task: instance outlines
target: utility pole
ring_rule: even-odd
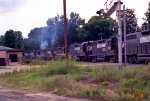
[[[68,40],[67,36],[68,38],[67,29],[67,24],[66,11],[66,0],[63,0],[63,4],[64,14],[64,40],[65,48],[64,46],[65,50],[65,56],[67,60],[68,58],[68,41],[66,40]]]
[[[118,38],[117,36],[118,40],[118,54],[119,68],[121,69],[123,67],[122,56],[123,55],[122,52],[122,25],[121,16],[122,12],[121,9],[121,5],[124,3],[120,1],[122,0],[106,0],[106,3],[104,4],[106,7],[106,11],[105,13],[104,9],[102,9],[96,12],[96,13],[100,15],[101,14],[105,15],[106,16],[110,16],[116,11],[117,12],[118,24]],[[110,8],[108,8],[108,5],[110,5]]]
[[[119,63],[119,67],[121,70],[123,65],[122,58],[122,29],[121,16],[121,0],[118,0],[117,6],[117,10],[118,22],[118,57]]]
[[[126,45],[126,13],[125,4],[123,7],[123,16],[124,14],[123,18],[123,22],[124,26],[123,24],[124,28],[124,56],[125,68],[127,64],[127,58]]]

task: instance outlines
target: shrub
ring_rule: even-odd
[[[126,81],[125,80],[124,85],[127,87],[134,87],[138,85],[139,83],[140,82],[136,79],[130,79]]]
[[[68,77],[59,76],[57,77],[52,78],[51,83],[49,86],[52,88],[50,89],[56,90],[54,89],[59,89],[70,88],[71,90],[72,86],[72,82],[71,81],[66,78]]]
[[[106,81],[105,80],[102,84],[103,86],[108,87],[110,84],[110,82]]]
[[[87,78],[83,75],[85,74],[77,73],[79,74],[74,74],[70,75],[73,80],[78,81],[85,80]]]
[[[25,65],[26,64],[30,64],[32,62],[29,60],[24,60]]]
[[[92,77],[95,82],[104,82],[105,81],[114,82],[118,81],[119,77],[119,69],[115,68],[107,67],[101,67],[103,68],[96,69],[93,74]]]
[[[79,71],[79,67],[76,65],[74,61],[61,60],[63,61],[57,60],[59,61],[54,61],[45,66],[46,67],[42,69],[45,75],[47,76],[55,74],[60,74],[64,75],[70,73],[71,73]]]
[[[77,93],[77,96],[81,98],[88,98],[93,99],[97,99],[97,100],[101,98],[101,90],[97,89],[91,89],[83,88],[85,89],[81,89],[80,92]]]
[[[46,65],[48,63],[46,61],[42,60],[32,60],[34,61],[30,62],[30,65]]]
[[[89,67],[80,67],[80,70],[83,72],[91,72],[95,69],[94,68],[87,66]]]
[[[122,78],[127,79],[134,79],[138,72],[137,68],[124,68],[121,72]]]

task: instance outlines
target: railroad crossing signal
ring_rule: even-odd
[[[124,3],[120,1],[122,0],[107,0],[105,4],[103,4],[107,7],[106,8],[105,10],[103,9],[100,10],[96,12],[96,13],[100,15],[101,14],[103,13],[104,16],[111,16],[116,10],[116,15],[118,19],[118,54],[119,64],[119,68],[122,68],[123,67],[122,54],[123,56],[122,51],[122,19],[121,21],[122,17],[120,16],[124,15],[124,13],[121,9],[121,5]],[[104,11],[106,10],[106,12]]]

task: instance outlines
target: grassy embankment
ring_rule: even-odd
[[[102,66],[99,68],[89,67],[85,67],[77,66],[77,63],[73,61],[68,62],[64,60],[60,61],[54,61],[50,63],[45,64],[43,61],[43,65],[40,61],[41,68],[34,68],[30,70],[27,70],[15,71],[11,73],[6,73],[0,76],[0,86],[30,91],[34,92],[38,92],[49,91],[53,92],[54,94],[67,96],[71,97],[86,98],[99,101],[99,100],[106,101],[150,101],[150,67],[149,65],[142,67],[136,67],[128,68],[120,70],[112,66]]]

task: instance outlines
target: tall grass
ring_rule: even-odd
[[[24,63],[28,65],[46,65],[47,63],[47,61],[41,60],[24,60]]]
[[[74,61],[60,60],[56,61],[53,61],[50,63],[46,65],[45,66],[45,67],[40,70],[47,76],[52,75],[58,75],[56,74],[64,75],[69,73],[78,72],[79,70],[79,68]]]
[[[6,73],[2,75],[0,75],[0,86],[19,89],[27,90],[35,92],[48,91],[50,91],[56,94],[60,95],[64,95],[74,97],[81,97],[88,98],[99,101],[143,101],[150,101],[150,65],[142,67],[138,66],[139,67],[125,68],[120,70],[114,66],[100,66],[99,68],[89,67],[82,67],[77,65],[77,62],[73,61],[61,60],[56,60],[58,61],[53,61],[49,63],[44,63],[40,68],[36,68],[29,70],[23,70]],[[90,87],[85,84],[89,82],[87,82],[82,84],[85,80],[90,80],[90,83],[99,85],[96,87],[94,86]],[[108,88],[112,85],[115,89],[112,90]]]
[[[92,80],[99,82],[108,81],[112,82],[110,81],[120,81],[126,79],[124,80],[132,79],[136,79],[149,81],[150,79],[150,68],[149,66],[141,67],[137,66],[139,67],[126,68],[122,69],[121,70],[115,67],[111,66],[103,66],[95,70],[95,72],[93,72],[92,78],[94,79]]]
[[[92,77],[95,82],[104,82],[105,81],[114,82],[118,81],[118,80],[120,77],[119,72],[120,74],[120,70],[114,67],[110,66],[103,66],[99,68],[94,71]]]

